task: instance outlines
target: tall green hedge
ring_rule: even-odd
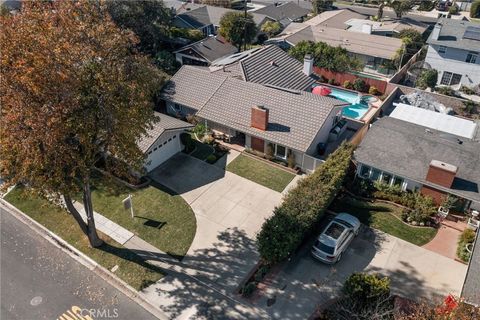
[[[480,18],[480,0],[477,0],[472,3],[470,10],[470,17],[473,18]]]
[[[274,210],[274,214],[264,222],[261,230],[257,236],[257,246],[261,256],[267,263],[276,263],[286,258],[301,244],[305,237],[311,233],[340,189],[349,167],[354,146],[344,143],[312,174],[299,182],[297,186],[289,192],[281,205]]]

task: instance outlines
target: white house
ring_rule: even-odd
[[[181,151],[183,147],[180,140],[180,134],[189,128],[194,127],[189,123],[167,115],[155,112],[155,116],[160,119],[147,133],[138,143],[139,148],[146,154],[145,167],[148,172],[152,170],[167,160],[175,154]]]
[[[434,69],[438,70],[438,85],[455,86],[465,85],[471,87],[480,84],[480,59],[479,55],[480,49],[480,26],[472,22],[448,19],[440,19],[436,25],[427,41],[429,46],[425,61]]]

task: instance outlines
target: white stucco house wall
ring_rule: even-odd
[[[453,86],[459,87],[461,85],[472,87],[480,83],[480,25],[466,21],[447,19],[440,19],[436,25],[427,41],[429,46],[425,61],[434,69],[438,70],[438,85]]]

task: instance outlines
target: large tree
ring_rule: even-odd
[[[257,32],[257,28],[252,15],[249,13],[245,14],[241,12],[228,12],[223,15],[220,21],[220,25],[219,32],[224,38],[235,46],[240,50],[242,46],[248,44],[252,43],[256,36]]]
[[[119,1],[117,0],[106,0],[108,11],[117,25],[123,28],[132,30],[140,40],[140,47],[142,51],[150,54],[155,55],[162,45],[169,37],[169,31],[173,17],[170,9],[165,6],[162,0]]]
[[[137,40],[131,32],[120,29],[114,24],[102,1],[56,1],[52,2],[23,2],[21,13],[0,18],[2,32],[0,38],[2,44],[0,68],[1,72],[0,89],[1,109],[0,116],[0,175],[10,185],[22,183],[27,185],[34,191],[53,200],[64,197],[67,207],[87,236],[92,248],[103,244],[96,231],[90,189],[92,173],[98,160],[109,155],[122,160],[126,167],[141,169],[144,157],[136,143],[155,120],[153,112],[152,96],[164,80],[164,74],[154,67],[145,56],[135,53]],[[72,197],[81,193],[87,217],[86,224],[72,205]],[[106,167],[107,171],[117,169]]]
[[[289,55],[303,62],[305,55],[310,53],[313,57],[315,66],[336,72],[346,72],[350,70],[358,70],[362,67],[359,60],[348,55],[348,53],[346,49],[339,47],[333,47],[323,42],[301,41],[289,50]]]
[[[328,10],[332,7],[333,3],[333,0],[312,0],[312,9],[314,14],[316,15]]]
[[[388,0],[387,5],[393,9],[398,19],[399,18],[400,18],[405,14],[412,10],[415,4],[413,1],[409,0],[392,0],[394,1],[389,1]]]

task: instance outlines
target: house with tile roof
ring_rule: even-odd
[[[425,60],[432,68],[438,70],[438,85],[453,86],[459,87],[462,85],[472,87],[480,83],[480,27],[477,23],[460,20],[446,19],[440,19],[431,33],[427,41],[429,46]]]
[[[289,55],[283,50],[275,45],[269,45],[260,48],[256,48],[249,51],[231,55],[215,61],[211,65],[210,70],[215,73],[219,73],[247,81],[267,85],[276,86],[289,89],[296,90],[310,91],[317,78],[313,73],[307,74],[304,71],[304,64]]]
[[[180,141],[180,134],[193,126],[189,123],[167,115],[155,111],[155,116],[158,120],[137,143],[138,146],[142,152],[146,155],[145,166],[146,171],[150,171],[158,166],[183,149],[183,146]]]
[[[212,62],[221,58],[238,52],[238,49],[227,41],[220,35],[214,36],[213,35],[191,44],[185,46],[173,52],[178,62],[183,65],[184,64],[204,66],[209,66]]]
[[[285,2],[283,3],[274,3],[250,12],[253,13],[262,14],[280,23],[284,27],[288,26],[291,22],[302,22],[305,17],[310,13],[310,10],[301,7],[293,2]]]
[[[314,170],[321,162],[318,158],[317,146],[322,143],[326,144],[331,130],[339,121],[342,108],[347,103],[328,97],[320,96],[304,91],[294,90],[248,82],[220,73],[212,73],[208,69],[190,66],[183,66],[164,87],[161,92],[161,99],[165,100],[166,112],[179,117],[190,115],[196,115],[209,128],[225,135],[246,147],[260,153],[265,153],[270,148],[277,159],[286,160],[290,153],[294,156],[296,165],[306,171]]]

